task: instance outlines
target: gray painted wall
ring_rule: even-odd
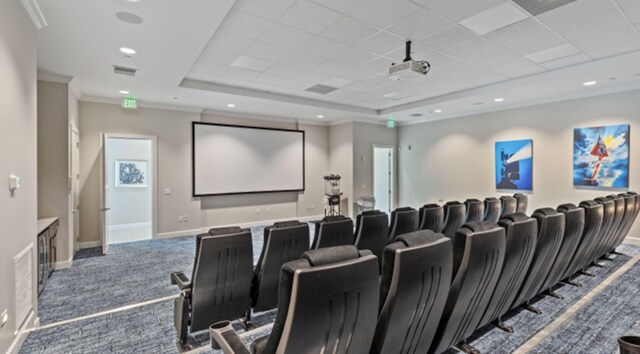
[[[427,202],[461,200],[472,197],[479,198],[504,194],[496,191],[494,181],[494,142],[504,140],[533,139],[533,193],[529,196],[530,212],[539,207],[554,207],[567,202],[578,203],[583,200],[610,194],[615,192],[578,189],[573,188],[573,128],[617,124],[631,124],[630,159],[630,189],[637,191],[640,187],[640,174],[637,167],[640,163],[640,142],[636,133],[640,131],[640,90],[620,93],[502,111],[420,124],[399,127],[400,157],[399,161],[400,181],[400,204],[417,207]],[[639,236],[640,225],[636,225],[630,234]]]
[[[36,107],[36,30],[18,1],[1,1],[0,6],[0,79],[0,152],[0,180],[3,186],[0,192],[0,293],[0,314],[8,308],[9,322],[0,331],[0,352],[6,352],[14,339],[14,331],[18,330],[14,327],[15,315],[13,258],[30,244],[36,245],[37,192],[36,131],[37,120]],[[21,177],[22,187],[11,196],[6,186],[10,173]],[[33,282],[33,303],[35,308],[36,283]],[[36,277],[35,266],[37,257],[33,256],[33,276]]]

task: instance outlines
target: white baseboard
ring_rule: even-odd
[[[56,262],[55,267],[56,270],[70,268],[73,262],[73,257],[70,257],[68,260]]]
[[[78,244],[80,249],[88,248],[99,247],[103,244],[102,243],[101,241],[88,241],[86,242],[79,242]]]
[[[27,319],[22,326],[18,331],[13,341],[9,347],[6,353],[9,354],[18,354],[27,336],[33,328],[36,328],[39,324],[39,318],[35,316],[35,312],[31,311]]]
[[[640,238],[634,237],[629,237],[629,236],[624,239],[624,243],[629,244],[640,246]]]
[[[264,225],[268,225],[272,224],[276,222],[286,221],[295,219],[301,221],[309,221],[322,219],[325,215],[320,215],[308,216],[304,217],[294,218],[289,218],[266,220],[253,222],[241,223],[225,225],[217,225],[209,226],[197,229],[185,230],[177,231],[173,232],[159,233],[153,239],[166,239],[170,238],[190,236],[194,236],[199,234],[208,232],[209,229],[216,227],[238,226],[242,228],[246,228]]]

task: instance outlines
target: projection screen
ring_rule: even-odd
[[[220,195],[296,191],[304,191],[304,131],[193,122],[192,131],[192,155],[193,197]]]

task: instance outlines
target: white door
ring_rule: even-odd
[[[108,236],[107,227],[109,224],[109,205],[108,196],[109,194],[107,190],[108,186],[107,172],[109,171],[107,164],[108,159],[106,146],[107,140],[106,134],[101,134],[101,145],[100,154],[101,162],[100,185],[100,207],[98,211],[100,215],[100,229],[103,255],[108,253]]]
[[[373,191],[376,203],[376,209],[389,213],[393,210],[394,191],[394,160],[394,147],[380,147],[374,146],[373,175]]]
[[[71,148],[71,169],[70,173],[71,189],[72,222],[72,226],[73,234],[72,232],[74,250],[78,251],[79,229],[80,229],[79,224],[80,217],[79,212],[79,194],[80,189],[79,174],[79,145],[80,143],[78,130],[72,127],[71,132],[72,143]]]

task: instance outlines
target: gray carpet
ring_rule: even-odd
[[[636,263],[631,269],[619,278],[595,298],[583,307],[557,330],[535,347],[531,353],[541,354],[546,353],[618,353],[617,337],[628,335],[640,336],[640,263]]]

